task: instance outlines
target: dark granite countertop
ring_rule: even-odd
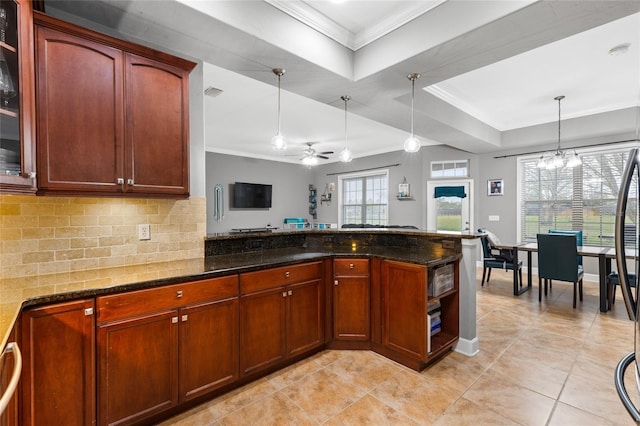
[[[219,255],[196,259],[183,260],[81,271],[0,280],[0,347],[3,347],[14,324],[22,309],[30,306],[103,295],[113,293],[210,278],[218,276],[298,263],[335,256],[377,257],[431,266],[461,258],[461,254],[453,255],[446,249],[439,253],[432,250],[427,252],[416,247],[374,247],[362,245],[346,249],[335,248],[330,250],[298,248],[288,248],[252,251],[244,253]]]

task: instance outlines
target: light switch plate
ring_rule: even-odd
[[[500,220],[500,216],[498,215],[489,215],[488,220],[491,221],[495,222]]]

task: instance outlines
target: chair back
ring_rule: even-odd
[[[583,244],[583,237],[582,230],[567,230],[553,229],[549,229],[547,233],[554,234],[575,235],[576,237],[576,242],[577,246],[582,246]],[[578,264],[582,266],[582,256],[578,256]]]
[[[538,274],[540,278],[574,282],[578,281],[578,259],[577,252],[576,235],[554,234],[537,234],[538,250]]]
[[[483,258],[485,259],[493,257],[491,250],[490,244],[487,236],[485,235],[480,238],[483,252]],[[478,232],[483,233],[485,232],[485,230],[479,227]]]

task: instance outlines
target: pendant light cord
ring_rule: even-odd
[[[555,97],[554,99],[558,101],[558,142],[557,153],[560,153],[561,149],[561,144],[560,146],[561,140],[561,101],[566,97],[562,95]]]
[[[277,134],[280,134],[281,126],[281,89],[280,85],[282,72],[278,72],[277,74],[278,78],[278,105],[277,109],[278,123]]]
[[[414,134],[414,104],[415,84],[415,78],[416,80],[415,74],[411,76],[412,84],[412,93],[411,114],[411,135],[413,138]]]
[[[348,95],[345,95],[340,98],[344,101],[344,118],[345,116],[344,124],[345,140],[344,144],[344,148],[347,149],[347,134],[348,136],[347,129],[347,105],[348,101],[352,98]]]

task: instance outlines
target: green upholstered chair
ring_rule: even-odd
[[[481,284],[483,287],[486,279],[487,284],[490,279],[492,269],[496,268],[508,270],[512,270],[517,267],[519,278],[519,285],[522,286],[522,270],[523,260],[518,260],[517,265],[514,265],[511,253],[498,250],[492,247],[488,237],[485,235],[481,237],[481,241],[483,252],[483,274]],[[479,227],[478,232],[484,233],[487,231]]]
[[[549,280],[555,280],[571,282],[574,284],[573,293],[573,306],[575,309],[578,290],[581,302],[583,299],[583,267],[578,263],[576,235],[550,234],[537,234],[538,250],[539,301],[541,301],[542,291],[542,280],[544,280],[544,286],[545,296],[547,293],[547,287]]]

